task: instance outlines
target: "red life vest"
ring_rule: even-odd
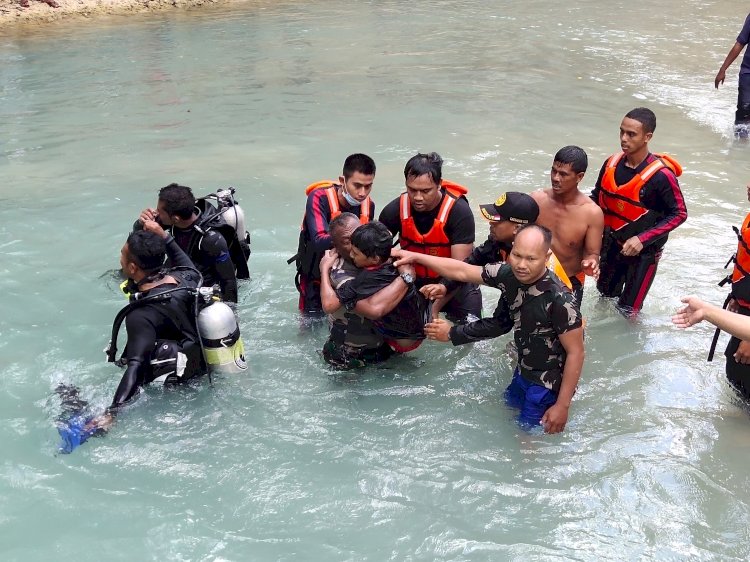
[[[731,277],[732,288],[731,291],[732,296],[737,300],[739,304],[746,308],[750,308],[750,214],[748,214],[743,222],[740,230],[733,226],[738,238],[738,242],[737,251],[734,257],[734,268]]]
[[[445,227],[452,209],[459,198],[467,194],[468,190],[464,187],[448,180],[442,180],[441,185],[445,192],[436,217],[430,230],[424,235],[419,232],[415,224],[411,211],[411,205],[407,193],[402,193],[399,202],[401,227],[400,238],[400,245],[402,249],[428,255],[443,257],[451,257],[451,243],[445,232]],[[415,269],[417,278],[430,279],[436,279],[440,277],[436,272],[419,265],[415,265]]]
[[[605,227],[609,227],[615,231],[620,231],[625,227],[635,223],[647,227],[657,222],[658,214],[654,211],[649,210],[640,200],[640,190],[656,173],[665,168],[669,169],[675,176],[680,176],[682,172],[680,164],[670,156],[663,154],[653,154],[657,158],[624,185],[617,185],[615,179],[615,171],[618,164],[624,156],[624,151],[611,156],[607,161],[605,171],[601,181],[598,204],[603,210]],[[629,235],[633,235],[644,230],[644,228],[630,229]]]
[[[342,212],[340,208],[337,191],[339,184],[329,180],[323,180],[310,184],[306,189],[304,194],[308,195],[316,189],[326,189],[326,194],[331,212],[329,222],[339,216]],[[369,218],[371,205],[371,200],[369,196],[361,203],[360,212],[360,223],[365,224],[369,222]]]

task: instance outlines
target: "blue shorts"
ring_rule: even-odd
[[[518,421],[523,426],[538,427],[544,414],[557,400],[558,395],[545,387],[531,382],[521,376],[517,366],[510,384],[505,391],[504,396],[507,404],[520,410]]]

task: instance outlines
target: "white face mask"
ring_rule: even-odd
[[[349,194],[345,187],[342,187],[342,192],[343,196],[347,203],[351,206],[357,206],[361,205],[361,202],[356,199]]]

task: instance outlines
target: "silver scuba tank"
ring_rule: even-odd
[[[198,316],[197,324],[207,364],[211,372],[218,373],[241,373],[247,369],[247,364],[244,355],[244,348],[239,329],[234,313],[228,305],[219,301],[213,301],[201,310]]]
[[[217,190],[216,194],[219,210],[225,222],[234,228],[237,235],[240,240],[247,236],[245,221],[245,216],[244,212],[238,203],[234,200],[234,188],[230,188]]]

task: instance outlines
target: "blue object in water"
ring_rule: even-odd
[[[84,417],[82,414],[75,414],[66,422],[62,422],[58,424],[58,432],[61,438],[61,442],[59,448],[59,453],[70,454],[75,449],[83,443],[96,432],[96,428],[86,430],[85,427],[93,418],[93,416]]]

